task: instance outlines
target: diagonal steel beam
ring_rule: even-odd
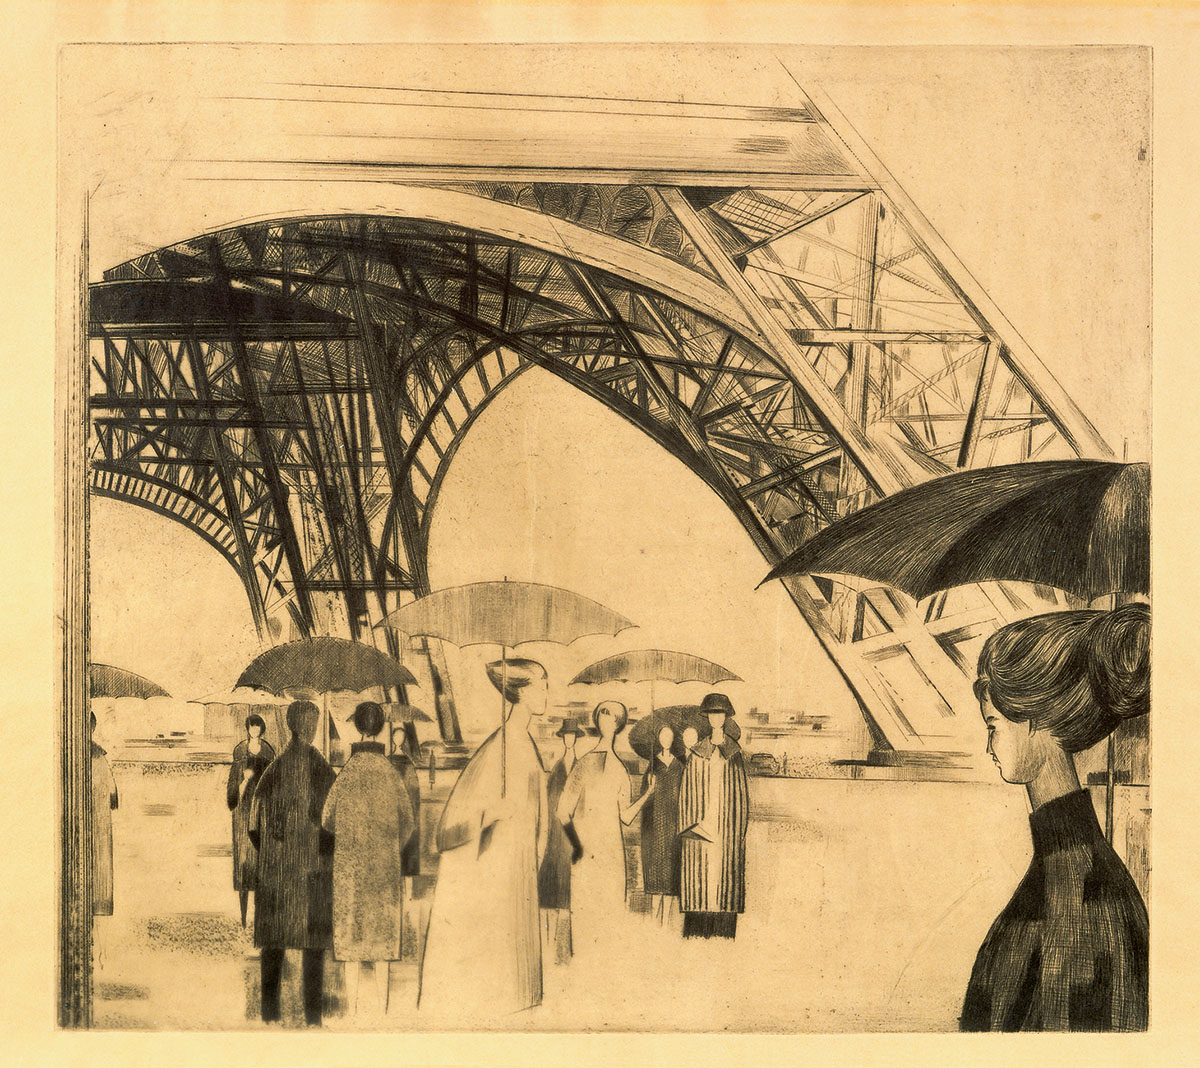
[[[997,356],[994,345],[989,344],[986,348],[963,433],[957,464],[958,468],[970,468],[973,464],[975,451],[979,438],[979,428],[986,414],[997,363]]]
[[[887,197],[913,241],[921,250],[942,281],[988,333],[993,333],[1005,344],[1005,362],[1054,423],[1059,432],[1077,454],[1102,459],[1115,459],[1115,454],[1103,437],[958,257],[832,100],[822,90],[800,90],[820,126],[838,143],[845,146],[862,167],[864,174]]]
[[[240,564],[238,571],[250,601],[251,611],[259,636],[264,638],[270,634],[264,600],[256,578],[256,564],[242,519],[238,497],[219,426],[219,417],[216,412],[210,412],[211,422],[207,431],[215,462],[215,471],[225,505],[226,519],[234,535]],[[207,376],[198,349],[199,342],[186,338],[184,344],[193,373],[197,391],[203,401],[209,401]]]
[[[907,459],[896,450],[870,440],[861,426],[855,423],[782,325],[769,310],[717,242],[708,232],[682,193],[676,188],[662,187],[659,193],[689,237],[724,283],[771,348],[775,357],[794,375],[810,407],[830,432],[844,439],[846,452],[878,493],[888,495],[914,483]]]
[[[355,579],[347,551],[342,539],[342,525],[338,518],[342,510],[341,503],[333,500],[332,495],[335,491],[333,476],[326,468],[325,461],[326,457],[317,423],[313,397],[302,396],[301,403],[310,444],[309,452],[323,512],[326,518],[325,527],[327,531],[339,580],[348,583]],[[357,640],[359,633],[358,621],[353,614],[348,612],[352,638]],[[303,394],[303,388],[298,356],[293,349],[292,353],[297,381]],[[308,588],[308,568],[303,575],[305,588]]]
[[[738,254],[743,256],[764,246],[769,245],[849,205],[867,194],[862,192],[851,192],[840,197],[835,201],[820,209],[814,211],[787,225],[780,230],[751,244],[744,248],[740,249]]]
[[[349,462],[336,467],[339,482],[343,479],[350,481],[349,490],[342,495],[349,500],[357,528],[362,556],[369,568],[381,619],[390,611],[387,596],[387,581],[383,572],[386,538],[381,538],[381,554],[377,559],[371,535],[369,519],[365,510],[362,476],[369,460],[370,428],[364,413],[363,440],[365,447],[360,448],[355,420],[346,421],[339,399],[335,398],[334,408],[342,449]],[[347,565],[343,571],[347,591],[357,578]],[[327,348],[325,354],[327,372],[332,382],[335,375]],[[353,617],[350,624],[356,640],[360,633],[359,620]],[[314,442],[319,452],[323,453],[322,443],[324,436],[319,438],[314,434]],[[389,651],[394,655],[400,651],[392,639],[388,641]],[[293,357],[296,362],[298,382],[300,381],[299,356],[293,349]],[[357,406],[362,404],[363,398],[356,396],[350,399]],[[333,524],[329,524],[331,535]]]
[[[265,425],[254,427],[254,436],[264,468],[263,475],[270,489],[273,507],[296,596],[295,604],[301,618],[305,635],[313,633],[314,613],[304,582],[306,571],[288,501],[288,493],[279,469],[271,436]],[[229,324],[231,345],[246,402],[257,418],[265,424],[266,418],[254,373],[242,335],[240,323],[230,295],[230,283],[216,237],[209,244],[209,261],[214,274],[220,309]]]
[[[761,550],[770,557],[778,556],[779,549],[757,514],[748,507],[738,488],[729,477],[721,460],[714,452],[704,433],[692,419],[688,410],[666,385],[651,359],[645,352],[635,334],[626,328],[625,320],[608,295],[592,280],[584,269],[573,264],[566,265],[584,297],[594,306],[597,313],[607,315],[624,342],[632,358],[637,362],[641,376],[656,402],[664,408],[671,423],[697,455],[713,467],[720,482],[715,487],[743,522]]]
[[[420,528],[414,501],[415,495],[407,479],[400,478],[404,447],[395,422],[401,409],[394,389],[389,360],[379,327],[371,313],[364,288],[365,272],[357,253],[352,248],[342,252],[342,272],[351,283],[354,318],[358,324],[365,367],[365,380],[370,387],[373,410],[391,486],[392,505],[398,518],[414,596],[421,597],[431,592],[426,554],[420,544]],[[452,701],[438,702],[437,714],[443,740],[452,743],[461,743],[461,730]],[[399,636],[389,629],[384,633],[389,649],[396,656],[399,651]],[[353,239],[354,235],[347,221],[341,223],[345,237]],[[432,659],[436,654],[430,653],[430,670],[437,671]],[[380,544],[387,544],[386,529]]]

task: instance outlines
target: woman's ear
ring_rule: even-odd
[[[1061,744],[1052,732],[1048,729],[1034,727],[1031,719],[1023,722],[1029,734],[1030,751],[1036,755],[1040,766],[1052,750],[1061,750]]]

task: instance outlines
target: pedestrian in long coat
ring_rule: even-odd
[[[260,777],[252,802],[250,826],[259,853],[255,913],[255,945],[261,948],[262,992],[262,1018],[267,1022],[280,1019],[279,990],[285,948],[301,948],[305,1015],[309,1025],[321,1024],[324,952],[332,942],[332,838],[321,827],[323,808],[336,775],[312,742],[321,714],[315,703],[296,700],[287,709],[287,724],[291,734],[289,744]]]
[[[249,836],[249,821],[254,792],[259,779],[275,757],[274,750],[264,737],[265,721],[257,714],[252,714],[245,719],[246,738],[235,747],[227,783],[227,803],[231,813],[233,876],[234,889],[238,891],[242,925],[246,926],[249,894],[256,888],[258,854]]]
[[[679,826],[682,836],[681,863],[681,907],[684,913],[684,937],[735,937],[737,916],[745,910],[745,841],[749,813],[748,782],[742,751],[726,725],[735,712],[729,699],[723,694],[709,694],[702,703],[702,712],[708,716],[712,733],[691,749],[681,786],[679,804]]]
[[[419,1009],[464,1025],[482,1018],[500,1017],[539,1005],[542,999],[542,961],[537,889],[539,863],[545,849],[548,819],[544,769],[529,730],[530,718],[545,713],[548,686],[545,668],[533,660],[513,659],[487,665],[489,679],[505,695],[507,724],[504,735],[498,730],[480,746],[460,775],[443,811],[437,834],[439,866],[421,965]]]
[[[335,959],[346,961],[347,999],[352,1013],[357,1011],[361,962],[373,962],[381,1010],[387,1013],[389,962],[400,958],[403,923],[403,893],[402,850],[413,831],[413,815],[403,779],[387,758],[384,744],[376,740],[385,722],[382,708],[375,702],[360,703],[351,718],[363,740],[352,744],[350,758],[332,786],[324,806],[322,826],[334,836],[333,871],[333,943]]]
[[[546,851],[538,874],[538,897],[545,923],[545,933],[548,944],[552,941],[556,948],[555,958],[557,963],[566,963],[572,953],[570,913],[572,848],[561,822],[550,818]],[[569,775],[576,762],[576,742],[585,731],[574,718],[566,718],[555,734],[563,740],[564,752],[550,770],[547,782],[548,813],[556,811]]]

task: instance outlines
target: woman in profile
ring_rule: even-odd
[[[232,815],[233,887],[238,891],[242,926],[246,926],[249,894],[256,889],[257,850],[249,838],[249,815],[256,785],[262,774],[275,758],[274,750],[264,737],[265,721],[257,714],[250,714],[245,721],[246,738],[235,747],[227,785],[227,803]]]
[[[1076,611],[1043,615],[1011,623],[990,636],[981,653],[975,690],[988,731],[988,749],[1006,782],[1025,785],[1031,806],[1033,859],[1013,898],[993,924],[978,953],[964,1001],[960,1025],[963,1031],[1145,1031],[1148,1021],[1148,920],[1145,906],[1129,872],[1102,833],[1089,794],[1079,786],[1073,755],[1100,743],[1123,720],[1148,713],[1150,617],[1147,605],[1129,604],[1110,612]]]
[[[453,1012],[456,1024],[535,1008],[543,999],[538,873],[548,834],[545,774],[530,729],[533,718],[546,714],[549,681],[543,664],[523,658],[487,664],[488,679],[504,695],[506,728],[494,732],[474,754],[461,773],[443,809],[436,836],[439,864],[421,965],[418,1005],[421,1010],[443,1016]]]

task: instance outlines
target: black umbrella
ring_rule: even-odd
[[[636,754],[646,759],[651,759],[656,751],[658,734],[664,726],[670,727],[674,734],[672,750],[681,760],[686,757],[682,744],[682,733],[688,727],[694,728],[701,739],[711,735],[711,728],[706,714],[702,713],[700,705],[678,705],[663,707],[637,721],[630,729],[627,743]],[[725,734],[735,741],[740,737],[740,728],[734,718],[726,718]]]
[[[416,685],[417,681],[409,670],[384,652],[366,644],[333,637],[312,637],[276,646],[260,654],[242,673],[234,686],[265,690],[278,696],[297,691],[324,693],[339,691],[359,692],[375,687]]]
[[[360,692],[375,687],[417,685],[417,680],[408,669],[384,652],[366,644],[328,636],[301,639],[271,648],[261,654],[243,671],[233,688],[246,687],[263,690],[276,695],[307,693],[327,694],[334,691]],[[328,756],[330,738],[336,738],[337,734],[326,709],[323,720],[329,733],[322,747]]]
[[[963,584],[986,581],[1023,581],[1055,587],[1091,599],[1110,593],[1149,594],[1149,465],[1074,460],[1017,464],[955,473],[895,494],[824,529],[771,570],[765,581],[793,574],[840,574],[857,576],[897,587],[918,599]]]
[[[105,664],[93,663],[88,665],[89,677],[89,693],[92,698],[120,698],[131,697],[145,699],[156,697],[170,697],[169,693],[160,686],[141,676],[127,670]]]

